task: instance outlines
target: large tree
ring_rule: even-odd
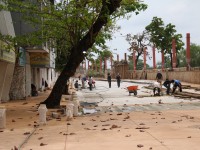
[[[126,35],[126,40],[129,44],[130,46],[128,50],[132,52],[134,52],[135,50],[136,54],[136,62],[135,60],[136,65],[136,69],[139,69],[138,66],[139,59],[140,57],[144,52],[145,49],[149,44],[150,46],[150,42],[148,33],[145,31],[141,32],[143,33],[139,33],[135,35],[129,34]],[[148,53],[147,54],[148,56]]]
[[[177,53],[182,49],[184,44],[182,40],[181,41],[182,36],[181,34],[177,34],[176,32],[175,25],[173,25],[170,23],[165,26],[164,23],[161,18],[155,17],[153,17],[152,22],[148,25],[145,28],[147,32],[148,32],[150,36],[150,40],[153,44],[159,51],[164,52],[164,54],[168,54],[170,55],[171,63],[171,68],[172,66],[172,51],[171,53],[172,47],[172,40],[175,39],[176,43],[176,53]]]
[[[137,63],[136,65],[138,66],[136,66],[137,70],[142,70],[144,66],[144,60],[143,59],[139,59],[138,58]],[[133,70],[134,65],[133,61],[133,57],[132,54],[128,56],[128,62],[130,71],[131,70]],[[146,63],[146,68],[148,69],[151,67],[147,64]]]
[[[1,5],[0,9],[1,8],[22,13],[24,17],[29,23],[35,27],[35,32],[17,37],[14,38],[2,36],[1,35],[2,39],[9,41],[11,43],[17,42],[19,45],[24,47],[29,46],[33,46],[36,44],[40,44],[46,40],[50,41],[52,47],[55,47],[57,50],[57,65],[61,72],[49,96],[43,103],[47,105],[48,108],[54,108],[59,106],[62,93],[68,79],[76,73],[76,69],[89,53],[91,49],[95,49],[94,46],[100,46],[105,44],[104,38],[111,38],[109,33],[114,30],[114,24],[116,20],[121,17],[126,17],[132,12],[138,13],[138,12],[147,8],[146,5],[134,0],[98,0],[94,1],[86,0],[64,0],[54,5],[50,5],[46,4],[39,7],[38,3],[33,4],[19,0],[4,0],[5,6]],[[86,54],[82,52],[86,52]]]

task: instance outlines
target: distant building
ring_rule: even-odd
[[[37,90],[42,91],[45,89],[45,81],[48,85],[48,87],[52,87],[57,79],[57,74],[55,71],[55,49],[50,46],[50,40],[41,45],[37,45],[32,47],[23,47],[16,44],[17,51],[21,54],[14,71],[15,61],[15,53],[9,52],[9,53],[1,48],[2,42],[0,44],[0,69],[0,74],[3,74],[3,76],[0,76],[0,100],[2,102],[14,99],[26,99],[27,96],[31,96],[31,84],[35,85]],[[2,34],[15,36],[21,35],[32,32],[36,30],[25,22],[22,17],[22,14],[14,12],[8,12],[0,11],[0,31]],[[41,8],[43,4],[42,2]]]

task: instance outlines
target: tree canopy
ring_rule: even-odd
[[[70,55],[70,48],[76,45],[85,35],[89,30],[93,30],[92,26],[100,15],[102,8],[107,2],[106,0],[97,0],[93,1],[87,0],[63,0],[58,2],[54,4],[51,4],[50,1],[45,3],[41,0],[35,1],[35,2],[27,0],[28,1],[14,0],[3,0],[4,5],[0,4],[0,10],[8,10],[14,12],[21,13],[23,16],[23,21],[24,21],[35,29],[34,32],[28,33],[24,33],[15,37],[12,37],[8,35],[3,35],[1,34],[0,38],[8,43],[13,45],[17,44],[22,47],[28,47],[38,45],[40,45],[48,40],[50,41],[51,47],[55,47],[57,50],[57,67],[60,71],[63,65]],[[106,25],[103,26],[101,30],[98,34],[92,47],[91,48],[93,52],[98,53],[106,48],[106,40],[112,39],[112,33],[120,28],[115,25],[116,21],[121,18],[126,18],[130,17],[132,11],[138,14],[140,10],[144,10],[148,7],[146,5],[134,0],[111,0],[109,3],[111,10],[115,7],[111,5],[120,5],[120,8],[115,10],[112,14],[108,14],[107,21]],[[88,51],[88,48],[83,47],[82,51]]]
[[[140,56],[143,54],[145,48],[149,45],[150,45],[150,41],[148,33],[145,31],[141,32],[143,33],[134,34],[136,35],[127,34],[126,36],[126,40],[129,44],[130,46],[128,50],[132,52],[135,51],[136,53],[136,68],[138,69],[140,68],[138,64]],[[148,53],[147,54],[148,56]]]
[[[176,43],[176,51],[177,53],[182,49],[184,44],[182,40],[181,41],[182,36],[181,34],[177,34],[176,32],[175,25],[173,25],[170,23],[165,26],[164,23],[161,18],[155,17],[153,17],[152,22],[148,25],[145,28],[148,33],[149,33],[150,37],[150,42],[160,51],[164,52],[164,54],[169,54],[171,59],[171,67],[172,65],[172,52],[171,54],[172,46],[172,40],[175,39]]]
[[[28,33],[24,35],[20,35],[15,37],[7,37],[1,34],[2,39],[10,43],[18,43],[18,45],[24,47],[37,45],[47,41],[51,44],[51,47],[55,47],[57,51],[57,59],[62,60],[58,63],[62,64],[60,76],[58,78],[49,96],[43,103],[47,105],[48,108],[54,108],[60,105],[60,101],[62,94],[62,92],[69,78],[74,75],[79,64],[83,61],[90,51],[92,49],[97,52],[98,48],[94,46],[102,47],[102,45],[105,45],[105,40],[111,38],[111,34],[115,28],[115,23],[117,19],[129,17],[132,12],[139,13],[139,11],[145,10],[147,6],[139,1],[133,0],[97,0],[93,1],[89,0],[63,0],[53,5],[50,3],[43,3],[39,0],[33,3],[33,1],[9,0],[3,0],[4,5],[0,5],[0,10],[4,9],[5,10],[14,11],[23,14],[23,19],[27,21],[31,25],[35,28],[34,32]],[[83,51],[87,52],[85,55]]]
[[[167,55],[166,58],[169,55],[171,62],[171,67],[172,65],[172,52],[171,54],[172,46],[172,40],[175,39],[176,43],[176,51],[178,55],[179,51],[183,49],[183,45],[185,44],[181,41],[182,35],[176,33],[175,25],[173,25],[170,23],[165,26],[165,25],[161,18],[155,17],[153,17],[152,22],[148,25],[144,28],[146,29],[141,33],[138,33],[134,35],[128,34],[127,33],[126,40],[130,46],[129,51],[135,51],[136,53],[136,65],[139,58],[143,53],[145,47],[146,48],[148,46],[155,46],[158,50],[159,52],[163,52]]]

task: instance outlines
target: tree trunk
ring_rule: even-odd
[[[25,80],[26,76],[25,78],[25,67],[22,67],[18,65],[15,65],[13,76],[12,82],[11,83],[11,87],[9,93],[10,100],[19,100],[24,99],[22,100],[26,99],[25,88],[26,85]]]
[[[73,76],[76,71],[76,69],[79,65],[84,59],[85,57],[83,53],[83,50],[87,51],[90,47],[91,48],[94,43],[97,36],[103,26],[107,24],[109,15],[111,15],[120,5],[121,0],[112,0],[106,1],[108,0],[102,0],[102,7],[99,16],[96,21],[92,26],[86,35],[73,47],[72,47],[70,51],[71,53],[68,61],[57,80],[48,98],[43,102],[41,103],[46,104],[47,108],[55,108],[60,106],[60,102],[62,94],[63,91],[68,79],[72,76]]]
[[[23,101],[26,97],[25,90],[26,83],[25,82],[26,75],[25,74],[25,66],[19,66],[19,58],[18,55],[16,59],[15,66],[13,76],[10,89],[9,94],[10,100],[19,100],[23,99]]]
[[[70,95],[69,92],[69,84],[66,84],[63,90],[62,94],[66,95]]]
[[[138,68],[138,66],[137,66],[139,58],[141,54],[141,53],[138,52],[138,55],[136,57],[136,71]]]
[[[172,55],[172,53],[170,53],[170,62],[171,68],[173,68]]]

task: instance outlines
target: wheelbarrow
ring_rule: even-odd
[[[137,94],[138,86],[128,86],[127,89],[129,93],[130,96],[132,92],[133,94],[134,92],[135,97]]]

